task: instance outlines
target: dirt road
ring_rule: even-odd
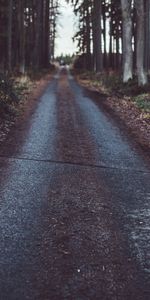
[[[0,300],[106,300],[122,300],[126,299],[143,300],[149,299],[150,291],[150,167],[144,156],[140,153],[115,121],[95,104],[90,97],[87,97],[82,89],[66,71],[62,70],[52,81],[41,98],[35,111],[29,119],[16,128],[0,150],[0,282]]]

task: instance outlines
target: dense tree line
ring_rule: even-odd
[[[123,81],[127,82],[132,79],[135,71],[137,72],[139,85],[145,85],[147,82],[147,73],[150,68],[150,0],[65,0],[73,5],[75,14],[79,17],[79,29],[74,38],[78,41],[79,54],[82,54],[82,67],[89,70],[93,70],[100,72],[107,68],[123,70]],[[31,67],[37,69],[47,66],[50,60],[54,58],[55,48],[56,29],[59,3],[60,5],[62,0],[0,0],[0,69],[10,71],[16,69],[23,73],[26,67]]]
[[[123,81],[126,82],[133,78],[133,73],[136,69],[139,85],[145,85],[147,82],[147,72],[150,67],[150,0],[69,0],[68,2],[72,3],[76,15],[78,15],[79,21],[79,29],[75,36],[78,41],[79,54],[82,54],[82,64],[86,69],[100,72],[105,68],[123,69]]]
[[[22,73],[24,73],[26,67],[33,67],[36,69],[43,67],[46,67],[49,63],[50,59],[54,57],[55,43],[56,25],[58,10],[58,0],[0,0],[0,55],[0,70],[6,70],[11,71],[16,69]]]

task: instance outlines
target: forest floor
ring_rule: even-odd
[[[37,100],[43,92],[51,79],[53,75],[53,71],[45,70],[35,73],[31,73],[27,75],[18,76],[13,74],[11,77],[4,76],[0,73],[0,143],[4,141],[8,135],[12,127],[16,126],[16,125],[21,119],[25,119],[28,115],[32,114],[32,112],[37,104]]]
[[[90,95],[94,97],[97,103],[101,104],[108,110],[119,120],[126,126],[129,132],[133,137],[145,150],[149,151],[150,147],[150,87],[148,86],[145,88],[139,88],[135,79],[127,84],[122,84],[120,76],[112,72],[105,74],[101,75],[97,75],[93,73],[84,72],[76,75],[78,82],[90,92]]]

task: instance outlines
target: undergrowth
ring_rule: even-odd
[[[52,67],[50,71],[50,69],[43,69],[39,71],[36,72],[30,69],[29,69],[25,75],[21,75],[20,73],[15,72],[11,74],[8,74],[0,73],[0,117],[2,118],[6,118],[17,114],[17,111],[20,101],[24,101],[24,100],[28,95],[31,91],[33,87],[35,82],[51,72],[52,72]]]
[[[15,107],[19,101],[19,98],[16,92],[15,86],[14,84],[14,80],[13,78],[8,76],[1,73],[0,76],[0,109],[1,117],[5,116],[3,115],[11,114],[15,113]]]
[[[136,106],[145,113],[147,114],[147,118],[150,119],[150,94],[146,93],[148,94],[141,94],[133,98],[133,102],[134,101]]]
[[[135,106],[141,110],[142,111],[148,114],[148,118],[149,118],[150,110],[150,85],[147,85],[143,87],[139,87],[138,84],[136,75],[135,77],[127,83],[123,83],[121,74],[111,71],[97,74],[93,72],[89,72],[85,71],[81,73],[80,72],[79,77],[80,79],[87,82],[87,85],[89,82],[89,86],[92,86],[99,89],[103,91],[107,94],[113,96],[117,96],[121,98],[127,96],[128,100],[134,102]]]

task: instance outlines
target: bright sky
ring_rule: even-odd
[[[60,8],[60,12],[61,14],[59,17],[58,22],[59,24],[57,30],[58,31],[57,35],[56,44],[55,55],[58,56],[62,54],[72,54],[76,52],[76,46],[74,42],[73,44],[72,38],[74,35],[76,31],[75,28],[75,17],[73,11],[73,7],[72,9],[71,5],[67,4],[65,0],[60,0],[59,2],[61,6]]]

